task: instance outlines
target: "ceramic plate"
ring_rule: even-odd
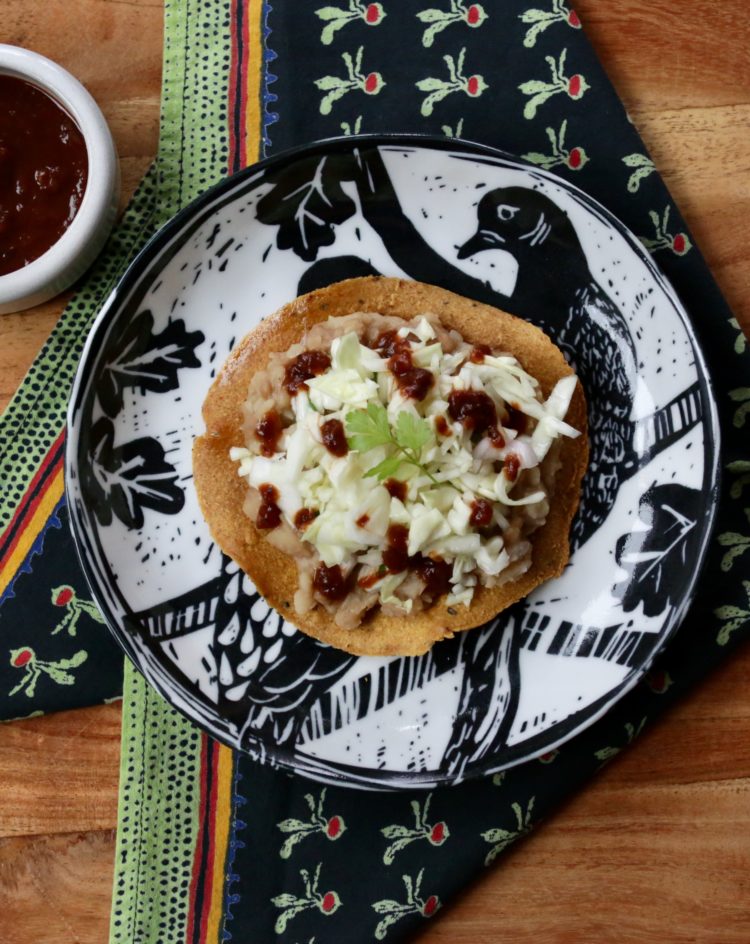
[[[641,244],[601,206],[564,180],[495,151],[465,143],[401,137],[338,139],[272,158],[220,183],[173,219],[139,255],[99,315],[83,355],[69,413],[67,485],[72,524],[85,572],[111,630],[140,671],[173,705],[219,739],[257,758],[323,781],[373,788],[426,786],[488,773],[545,753],[587,726],[636,683],[682,618],[691,597],[711,527],[716,499],[719,432],[706,367],[685,311]],[[417,279],[505,308],[541,325],[567,354],[582,379],[590,407],[591,460],[572,537],[574,554],[564,574],[485,626],[439,644],[419,658],[358,658],[319,644],[266,604],[247,577],[213,545],[198,506],[191,474],[191,442],[202,429],[200,409],[210,384],[235,343],[262,318],[305,290],[370,272]]]

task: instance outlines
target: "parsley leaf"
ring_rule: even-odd
[[[404,460],[403,454],[396,454],[387,458],[375,466],[365,473],[364,477],[376,477],[381,481],[394,475]]]
[[[349,447],[360,452],[365,452],[373,448],[393,442],[386,409],[379,403],[369,403],[366,411],[361,410],[349,413],[345,416]]]
[[[346,415],[345,419],[349,448],[361,452],[384,445],[393,445],[397,452],[383,460],[366,473],[364,477],[376,477],[381,481],[395,474],[402,463],[406,462],[417,467],[437,485],[437,482],[420,461],[421,450],[432,438],[432,431],[427,421],[404,410],[398,414],[395,430],[391,429],[386,408],[378,403],[369,403],[366,411],[356,411]]]
[[[427,422],[411,413],[402,410],[397,417],[395,436],[396,443],[403,449],[418,453],[422,448],[432,437],[432,432]]]

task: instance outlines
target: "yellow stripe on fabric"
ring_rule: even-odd
[[[215,787],[216,791],[216,804],[214,826],[214,846],[212,895],[206,928],[205,944],[220,944],[221,922],[223,911],[223,901],[225,884],[226,866],[232,808],[233,768],[233,750],[223,745],[219,747]]]
[[[62,496],[63,492],[63,471],[61,467],[57,473],[50,481],[33,515],[23,531],[14,549],[0,575],[0,595],[4,592],[22,564],[32,546],[43,529],[50,515]]]
[[[261,157],[262,118],[262,107],[261,102],[263,75],[263,0],[247,0],[248,48],[246,102],[246,160],[249,165]]]

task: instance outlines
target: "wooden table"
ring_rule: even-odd
[[[491,871],[429,928],[422,941],[607,944],[748,943],[750,934],[750,650],[747,646],[595,780],[589,787]],[[577,6],[590,36],[654,156],[732,308],[750,331],[750,39],[746,0],[728,0],[708,5],[700,0],[579,0]],[[109,705],[0,726],[0,940],[6,944],[101,944],[107,940],[116,821],[120,707]],[[155,0],[3,0],[1,41],[23,45],[51,56],[83,80],[106,112],[121,155],[125,201],[157,150],[162,4]],[[67,301],[62,297],[36,309],[0,318],[0,407],[7,402]]]

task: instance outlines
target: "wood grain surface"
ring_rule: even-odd
[[[424,931],[420,944],[494,942],[521,944],[747,944],[750,937],[750,647],[745,647],[527,840],[518,846]],[[577,7],[589,35],[667,181],[725,295],[746,330],[750,328],[750,40],[746,0],[707,4],[701,0],[579,0]],[[0,943],[11,944],[103,944],[107,941],[116,816],[120,708],[111,704],[0,726]],[[125,202],[156,152],[161,58],[161,2],[154,0],[2,0],[0,40],[29,47],[54,58],[84,81],[104,110],[114,134],[122,162]],[[6,403],[52,327],[66,299],[62,297],[28,312],[0,317],[0,407]]]

